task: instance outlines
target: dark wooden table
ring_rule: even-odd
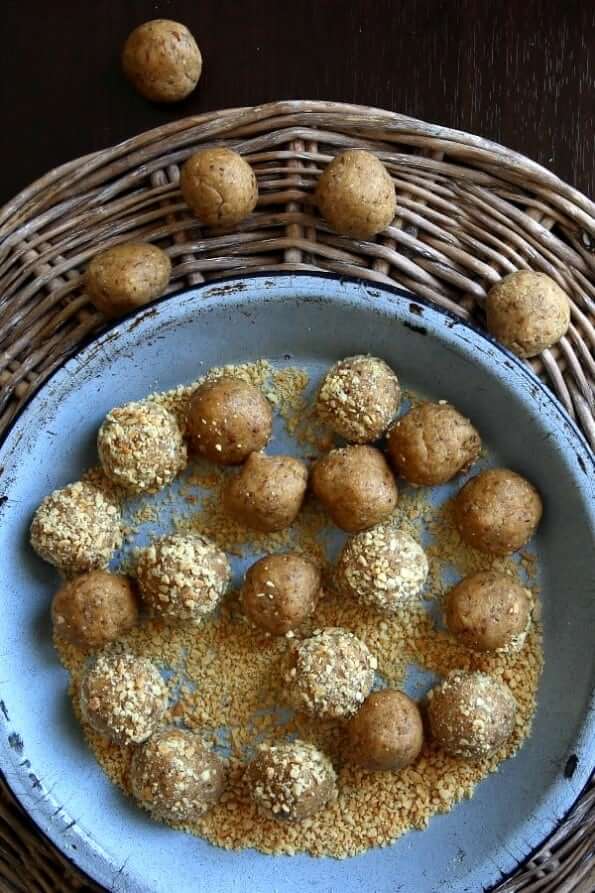
[[[340,100],[378,106],[483,135],[529,155],[589,195],[594,192],[595,76],[595,5],[587,0],[299,0],[293,4],[282,0],[60,0],[3,0],[0,9],[0,67],[1,127],[0,204],[51,167],[180,116],[224,107],[256,104],[273,99],[298,98]],[[174,18],[190,26],[204,55],[204,72],[197,90],[189,99],[173,107],[152,105],[136,95],[123,79],[119,65],[120,48],[129,31],[142,21],[158,17]]]

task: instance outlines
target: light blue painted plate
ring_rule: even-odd
[[[397,290],[321,275],[256,276],[208,285],[171,297],[108,330],[62,367],[23,410],[0,448],[0,601],[3,633],[0,649],[0,765],[13,791],[41,829],[78,866],[109,889],[131,893],[180,893],[202,890],[212,893],[359,893],[479,891],[515,868],[553,829],[578,796],[593,767],[594,714],[592,701],[595,617],[593,550],[595,523],[593,459],[578,431],[539,381],[518,360],[469,327]],[[35,557],[28,546],[28,526],[36,506],[49,491],[75,479],[96,460],[93,441],[101,419],[112,406],[195,379],[211,365],[268,357],[273,363],[301,365],[317,373],[340,357],[365,352],[381,356],[397,369],[406,386],[452,402],[471,417],[500,461],[532,479],[545,497],[545,514],[536,545],[542,570],[546,662],[533,734],[520,753],[480,786],[473,799],[432,820],[427,831],[409,833],[394,844],[346,861],[306,857],[269,857],[250,851],[230,853],[152,822],[108,782],[84,744],[66,696],[66,677],[51,646],[49,604],[57,580],[52,570]]]

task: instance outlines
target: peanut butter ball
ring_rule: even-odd
[[[366,239],[374,236],[388,227],[394,219],[397,207],[395,186],[386,168],[374,154],[360,149],[350,149],[338,154],[327,167],[320,177],[315,196],[320,212],[330,226],[338,233],[356,238]]]
[[[149,100],[157,102],[176,102],[186,98],[195,88],[202,72],[202,56],[194,38],[186,26],[177,22],[165,19],[157,19],[143,23],[133,30],[126,41],[122,55],[122,64],[125,75],[139,93]]]
[[[445,605],[445,622],[449,631],[471,649],[479,651],[517,651],[522,647],[530,624],[532,599],[529,592],[508,575],[490,571],[483,571],[464,578],[448,593]]]
[[[299,627],[314,611],[322,593],[320,571],[312,561],[297,553],[267,555],[251,566],[247,572],[240,594],[242,605],[246,614],[254,624],[274,635],[282,635]]]
[[[305,495],[308,478],[308,472],[304,462],[289,456],[267,456],[261,453],[251,453],[239,472],[227,480],[223,492],[223,504],[226,512],[237,521],[247,527],[263,532],[270,532],[282,530],[290,526],[299,514]]]
[[[401,691],[385,689],[370,694],[359,711],[349,722],[346,729],[347,737],[346,755],[350,761],[366,769],[374,771],[398,770],[413,763],[420,753],[423,742],[423,726],[421,716],[417,705]]]
[[[86,272],[86,292],[95,306],[108,317],[116,317],[135,310],[160,297],[169,283],[171,272],[171,262],[167,254],[155,244],[130,242],[114,246],[96,255],[91,261]]]
[[[242,222],[254,209],[258,199],[258,189],[256,177],[250,165],[238,153],[227,148],[202,149],[190,157],[183,166],[180,178],[180,188],[184,199],[190,208],[204,225],[230,227]]]
[[[553,279],[543,273],[521,270],[508,275],[490,289],[486,302],[487,328],[494,336],[518,355],[526,358],[535,356],[556,343],[566,334],[570,321],[570,305],[567,295]]]
[[[396,484],[392,473],[382,453],[375,448],[365,445],[357,445],[333,450],[317,461],[312,472],[312,489],[338,527],[349,532],[356,532],[370,527],[388,518],[396,507],[398,496]]]
[[[138,600],[130,580],[126,577],[109,573],[102,570],[96,570],[76,577],[63,585],[54,596],[52,604],[52,615],[54,631],[57,637],[86,650],[99,649],[120,636],[138,623]]]

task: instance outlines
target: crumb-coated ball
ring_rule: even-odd
[[[414,407],[396,422],[389,433],[387,443],[389,455],[398,473],[410,483],[431,486],[445,483],[459,473],[468,470],[478,457],[481,449],[481,438],[471,422],[449,404],[425,402]]]
[[[144,23],[133,30],[127,39],[122,52],[122,64],[125,75],[139,93],[149,100],[159,102],[175,102],[184,99],[195,89],[202,71],[202,57],[196,41],[187,27],[180,23],[165,19],[156,19]]]
[[[501,555],[517,551],[529,541],[537,528],[542,515],[542,501],[536,488],[523,477],[509,470],[497,468],[484,471],[466,483],[454,500],[455,521],[462,539],[469,545],[481,551]]]
[[[355,445],[332,450],[315,463],[311,477],[312,489],[338,527],[349,532],[361,531],[387,519],[395,509],[399,497],[394,477],[383,455],[378,449],[365,445]]]
[[[346,755],[349,761],[371,771],[398,770],[413,763],[419,754],[423,744],[423,727],[421,715],[416,703],[401,691],[386,689],[370,694],[359,711],[349,722],[346,729]]]
[[[254,210],[258,199],[258,189],[256,177],[252,168],[237,152],[222,147],[201,150],[190,157],[183,166],[180,177],[180,188],[185,201],[201,223],[210,226],[222,226],[229,227],[240,223]]]
[[[322,594],[321,577],[320,571],[314,562],[299,553],[285,553],[265,556],[253,564],[247,571],[240,593],[241,602],[245,613],[255,625],[274,635],[282,635],[299,627],[314,611]]]
[[[382,436],[396,415],[400,401],[400,389],[396,373],[380,358],[362,355],[343,359],[334,365],[325,375],[317,396],[316,409],[319,416],[333,431],[349,442],[358,443],[368,443],[376,440]]]
[[[246,769],[246,781],[253,801],[261,814],[268,818],[289,821],[300,821],[315,814],[337,798],[336,775],[329,758],[313,745],[298,739],[290,742],[261,745],[256,756]]]
[[[182,433],[175,415],[156,403],[145,401],[129,403],[111,410],[99,429],[97,443],[100,461],[107,476],[118,485],[132,493],[155,492],[167,485],[183,470],[187,462],[187,452]]]
[[[270,403],[258,388],[237,378],[223,376],[202,383],[195,392],[191,400],[187,422],[187,432],[192,450],[212,461],[223,465],[240,464],[252,453],[263,449],[269,441],[272,430],[272,411]]]
[[[52,603],[52,616],[54,631],[57,637],[86,650],[98,649],[120,636],[138,623],[138,599],[134,588],[130,580],[124,576],[112,574],[102,570],[95,570],[66,582],[55,594]]]
[[[515,699],[507,685],[493,676],[479,672],[467,672],[456,670],[449,674],[442,683],[430,691],[428,698],[428,715],[431,734],[438,745],[452,756],[459,756],[473,760],[485,758],[494,754],[506,741],[514,730],[517,706]]]
[[[147,741],[135,750],[131,760],[128,778],[131,794],[157,820],[177,823],[192,822],[207,812],[220,798],[225,786],[226,774],[224,763],[207,745],[199,735],[193,732],[175,728],[159,730]]]
[[[342,593],[352,596],[370,606],[387,613],[394,613],[419,595],[427,578],[429,568],[427,558],[423,549],[409,534],[389,524],[384,524],[356,534],[346,542],[340,554],[335,573],[336,588]]]
[[[332,228],[338,233],[357,238],[369,238],[386,229],[393,222],[397,207],[395,186],[386,168],[374,154],[360,149],[350,149],[339,154],[330,163],[320,177],[315,196],[321,214]]]
[[[227,588],[231,575],[231,570],[226,555],[213,543],[199,534],[185,534],[179,533],[156,539],[152,544],[138,552],[135,571],[142,597],[151,615],[171,623],[186,622],[198,624],[217,607]]]
[[[86,292],[93,303],[105,316],[115,317],[132,311],[160,297],[168,285],[171,273],[171,262],[167,254],[157,246],[149,243],[137,243],[131,242],[115,246],[96,255],[89,264],[86,273]]]
[[[290,703],[294,708],[318,718],[343,719],[351,717],[360,707],[372,689],[377,662],[363,641],[345,629],[331,627],[316,632],[309,638],[295,644],[289,656],[290,665],[286,677]]]
[[[308,479],[308,469],[302,461],[290,456],[267,456],[261,453],[252,453],[237,474],[230,477],[225,484],[223,492],[223,505],[228,515],[247,527],[263,532],[270,532],[282,530],[290,526],[299,514],[305,495]]]
[[[521,270],[508,275],[490,289],[485,304],[488,330],[500,341],[521,357],[533,357],[555,344],[566,334],[570,321],[570,305],[567,295],[553,279],[543,273]]]
[[[491,571],[481,571],[465,578],[448,592],[445,604],[445,620],[448,630],[469,648],[479,651],[517,651],[522,647],[530,624],[532,600],[529,592],[509,575]]]
[[[122,544],[121,512],[118,505],[91,483],[80,481],[53,492],[42,501],[33,518],[30,531],[31,543],[36,552],[45,560],[54,565],[68,576],[107,566],[114,550]]]
[[[86,669],[81,680],[80,693],[80,706],[82,718],[97,732],[115,743],[124,745],[144,742],[160,726],[168,704],[168,689],[154,664],[146,658],[125,654],[101,654],[91,666]]]

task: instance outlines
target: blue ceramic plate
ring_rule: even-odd
[[[592,704],[595,604],[593,589],[593,460],[580,434],[543,386],[519,361],[466,325],[396,290],[322,275],[283,275],[245,278],[205,286],[176,295],[106,331],[58,371],[21,413],[0,449],[0,603],[2,614],[0,657],[0,766],[15,794],[45,834],[80,867],[111,890],[162,893],[203,890],[212,893],[396,892],[476,891],[496,883],[548,835],[576,799],[592,770],[594,717]],[[28,545],[28,527],[34,509],[48,492],[67,483],[96,461],[94,442],[97,428],[110,407],[192,380],[211,365],[267,358],[306,367],[316,374],[339,358],[364,351],[384,357],[410,387],[454,403],[473,420],[500,461],[532,479],[543,494],[546,510],[536,543],[542,570],[545,664],[533,734],[516,757],[480,785],[473,799],[432,820],[427,831],[409,833],[392,846],[343,861],[304,856],[271,858],[252,851],[230,853],[152,822],[108,781],[85,746],[66,697],[66,677],[51,646],[49,604],[57,580],[51,568],[36,559]]]

